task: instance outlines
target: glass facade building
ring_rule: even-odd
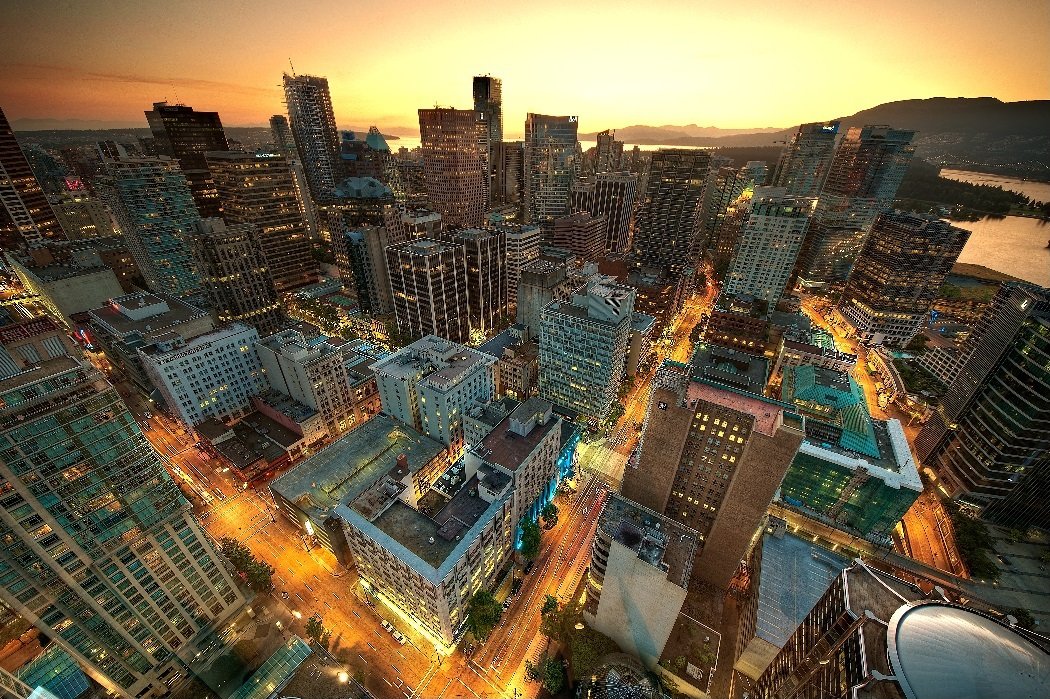
[[[528,113],[525,126],[524,164],[525,213],[526,222],[546,227],[552,226],[554,218],[568,214],[570,193],[573,180],[579,173],[580,164],[577,158],[578,117],[574,116],[552,116]]]

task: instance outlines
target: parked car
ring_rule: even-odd
[[[391,630],[391,634],[396,641],[401,645],[406,645],[407,640],[401,633],[395,630]]]
[[[385,630],[389,632],[393,632],[394,631],[394,627],[390,624],[390,622],[385,619],[381,621],[381,625]]]

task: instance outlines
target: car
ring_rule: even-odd
[[[381,621],[381,625],[385,630],[389,632],[393,632],[394,631],[394,627],[390,624],[390,622],[385,619]]]
[[[534,561],[530,561],[525,565],[524,572],[525,575],[529,575],[532,570],[534,565]]]
[[[395,640],[397,640],[400,645],[406,645],[407,640],[399,631],[393,630],[391,634]]]
[[[512,598],[507,598],[503,603],[502,608],[504,611],[508,609],[512,602]]]

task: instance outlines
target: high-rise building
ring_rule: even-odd
[[[799,278],[807,285],[816,285],[845,279],[878,214],[889,211],[915,151],[912,141],[916,132],[896,129],[884,126],[851,127],[837,147],[819,199],[814,219],[798,264]]]
[[[247,223],[227,226],[222,219],[211,218],[200,221],[192,242],[195,263],[213,312],[219,324],[238,322],[254,327],[262,336],[275,333],[286,319],[262,247],[256,227]]]
[[[105,165],[107,174],[103,184],[112,210],[145,281],[156,292],[173,293],[198,305],[205,305],[199,276],[194,266],[191,251],[191,240],[200,219],[189,185],[177,162],[166,156],[107,160]]]
[[[524,144],[520,141],[500,142],[493,148],[493,166],[494,172],[493,179],[492,204],[497,205],[521,204],[524,196],[524,171],[523,167],[524,159]]]
[[[606,130],[598,133],[596,137],[595,172],[599,173],[619,171],[622,166],[624,142],[615,140],[615,130]]]
[[[636,290],[632,287],[615,283],[612,278],[596,276],[567,302],[551,302],[541,312],[539,336],[540,352],[540,395],[555,404],[593,418],[601,419],[607,414],[617,396],[623,378],[631,333]]]
[[[399,333],[405,338],[435,335],[457,342],[467,342],[470,337],[465,251],[462,245],[452,245],[425,238],[387,247],[386,252],[389,278],[395,316]]]
[[[386,139],[374,124],[365,134],[348,130],[341,131],[341,169],[343,177],[368,177],[377,179],[393,189],[398,180],[396,169],[393,162],[393,157]]]
[[[429,209],[418,207],[408,207],[401,203],[385,207],[382,215],[383,225],[386,229],[390,245],[423,238],[431,238],[436,239],[440,237],[442,228],[442,218],[440,214]]]
[[[376,381],[384,412],[405,424],[448,446],[461,445],[464,437],[463,417],[473,405],[490,401],[495,393],[495,358],[485,353],[439,337],[428,335],[371,365]]]
[[[518,297],[518,288],[522,270],[528,263],[539,257],[542,240],[542,229],[535,225],[509,224],[497,224],[493,226],[505,234],[507,242],[507,271],[508,301],[510,305],[516,305]]]
[[[79,240],[89,238],[107,237],[113,235],[113,229],[109,214],[100,199],[81,191],[75,192],[71,191],[48,196],[52,209],[68,240]]]
[[[507,315],[507,246],[506,233],[499,229],[460,229],[449,232],[447,236],[451,243],[464,247],[469,321],[472,339],[479,340],[488,337],[494,329],[500,326]]]
[[[698,251],[696,250],[701,200],[709,172],[711,157],[708,152],[697,149],[660,149],[653,153],[646,188],[639,205],[633,249],[636,266],[668,268],[672,274],[679,274],[692,265]]]
[[[750,187],[755,186],[755,173],[746,167],[742,168],[723,166],[712,172],[703,195],[700,227],[701,247],[706,249],[717,248],[717,234],[732,204]]]
[[[344,280],[352,279],[361,309],[374,316],[393,313],[393,305],[387,261],[386,249],[390,243],[386,227],[371,226],[357,229],[344,234],[347,257],[346,269],[350,274],[344,274]]]
[[[284,74],[283,83],[290,127],[303,167],[312,199],[318,206],[327,203],[333,196],[333,192],[339,179],[339,138],[327,79],[322,77]]]
[[[183,105],[170,105],[166,102],[153,103],[153,110],[145,112],[158,155],[168,156],[178,160],[181,169],[188,182],[195,203],[202,217],[214,217],[219,215],[219,202],[204,153],[229,150],[228,142],[217,112],[200,112]]]
[[[769,505],[803,439],[803,419],[792,412],[790,406],[705,381],[690,380],[687,366],[666,362],[659,371],[647,410],[636,464],[625,471],[622,495],[699,532],[699,542],[693,577],[720,588],[725,588],[744,559]]]
[[[1050,291],[1034,285],[1014,282],[1003,284],[964,347],[965,359],[954,380],[914,443],[920,462],[937,474],[940,485],[955,498],[985,507],[989,517],[1013,528],[1024,529],[1030,525],[1050,527],[1050,508],[1045,492],[1034,486],[1044,485],[1050,465],[1050,427],[1050,371],[1047,367],[1047,338],[1050,334]]]
[[[881,215],[874,225],[849,276],[838,307],[842,315],[856,330],[857,336],[868,343],[906,345],[920,330],[944,280],[961,253],[970,233],[943,220],[916,215],[895,212]]]
[[[318,266],[311,254],[308,225],[298,195],[291,163],[283,157],[272,154],[231,151],[222,153],[209,153],[208,162],[220,200],[222,217],[228,225],[252,224],[256,228],[269,271],[278,292],[283,292],[316,282],[319,275]]]
[[[292,133],[290,129],[287,117],[283,115],[272,115],[269,121],[273,144],[275,152],[290,159],[298,159],[298,153]]]
[[[482,226],[488,201],[489,175],[489,127],[483,112],[446,108],[418,109],[420,128],[421,148],[428,204],[441,215],[447,226]]]
[[[788,194],[805,197],[815,197],[819,195],[830,167],[839,126],[839,122],[801,124],[781,153],[771,181],[772,186],[786,188]]]
[[[0,601],[53,640],[105,689],[125,699],[167,696],[171,683],[186,673],[189,662],[215,640],[214,631],[243,608],[245,601],[209,540],[198,526],[187,504],[115,389],[90,364],[67,356],[53,357],[0,381],[0,549]]]
[[[605,243],[608,225],[605,215],[594,216],[585,210],[554,219],[551,242],[554,246],[568,250],[585,260],[597,260],[605,251]]]
[[[65,238],[63,231],[51,208],[49,202],[20,146],[4,113],[0,109],[0,196],[9,224],[1,229],[3,237],[0,241],[5,249],[12,249],[20,244],[37,248],[44,240]]]
[[[6,324],[0,328],[0,378],[7,378],[33,368],[36,364],[56,357],[75,356],[78,352],[67,331],[54,320],[46,316],[42,316],[22,321]]]
[[[596,174],[589,212],[595,216],[603,216],[607,219],[604,243],[604,249],[610,253],[617,254],[629,251],[631,246],[631,227],[637,190],[638,178],[636,174],[627,172],[600,172]]]
[[[330,437],[337,437],[356,425],[356,402],[344,354],[324,337],[309,338],[298,330],[286,329],[279,333],[260,339],[255,348],[267,382],[271,387],[319,413]]]
[[[237,322],[218,330],[186,341],[177,335],[165,337],[139,350],[145,372],[169,410],[180,417],[186,426],[191,428],[207,419],[234,420],[251,412],[251,398],[264,392],[268,387],[256,351],[259,335],[255,329]]]
[[[523,168],[524,172],[525,222],[546,227],[551,226],[555,218],[568,213],[570,191],[572,182],[578,173],[577,148],[578,117],[574,116],[551,116],[529,113],[526,117]]]
[[[541,314],[544,308],[553,301],[569,301],[573,292],[581,286],[575,279],[568,278],[568,270],[565,265],[542,259],[536,259],[525,265],[521,271],[518,292],[516,314],[516,323],[524,326],[526,339],[535,339],[539,337]]]
[[[1026,631],[1006,618],[989,615],[987,603],[964,598],[951,603],[942,588],[927,580],[923,582],[934,590],[927,594],[917,583],[907,582],[857,560],[839,574],[783,646],[761,674],[754,679],[756,696],[771,699],[916,699],[931,697],[1034,697],[1043,695],[1050,670],[1050,651],[1045,637]]]
[[[502,169],[497,166],[497,152],[503,140],[503,122],[502,113],[501,80],[490,76],[474,76],[473,84],[474,111],[484,115],[483,119],[487,127],[488,162],[489,166],[489,184],[487,189],[490,204],[504,203],[498,193],[498,187],[496,181],[497,174]]]
[[[724,288],[727,294],[739,296],[746,295],[766,302],[769,310],[775,309],[788,283],[812,215],[813,200],[804,198],[789,196],[783,188],[763,187],[756,189],[734,250]]]

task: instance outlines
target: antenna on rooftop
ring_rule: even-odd
[[[296,77],[293,62],[292,64],[292,60],[289,56],[289,63],[293,78],[294,77]]]

